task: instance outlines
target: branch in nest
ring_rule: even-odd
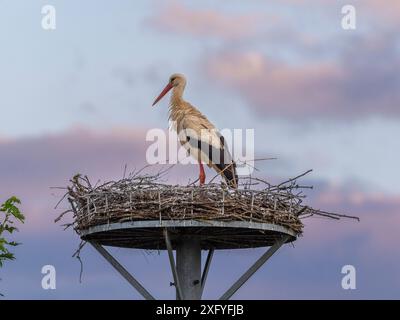
[[[298,234],[302,233],[303,225],[300,218],[312,216],[319,216],[328,217],[333,219],[348,218],[359,219],[355,217],[318,210],[302,204],[305,197],[301,190],[311,188],[297,183],[298,179],[313,171],[310,170],[276,185],[259,178],[241,178],[240,189],[230,189],[222,184],[210,183],[202,187],[190,185],[184,186],[166,184],[160,181],[171,168],[171,166],[154,174],[143,174],[144,169],[132,173],[126,178],[116,181],[109,181],[97,186],[91,184],[87,176],[76,175],[72,178],[67,194],[72,209],[62,213],[56,220],[57,223],[68,211],[73,213],[74,222],[66,227],[73,226],[78,233],[82,230],[95,225],[125,221],[146,220],[194,219],[199,220],[249,221],[271,223],[287,227]]]

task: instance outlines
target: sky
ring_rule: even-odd
[[[276,157],[276,160],[257,163],[259,175],[268,179],[285,179],[312,168],[314,172],[304,180],[315,185],[309,192],[309,204],[315,207],[359,216],[362,221],[336,221],[314,218],[306,219],[304,233],[292,246],[286,245],[233,297],[239,299],[369,299],[400,299],[400,257],[397,253],[400,197],[399,177],[400,138],[400,3],[396,0],[315,1],[311,0],[251,1],[112,1],[42,1],[2,0],[0,4],[0,35],[2,42],[0,53],[0,112],[0,201],[16,194],[22,201],[22,209],[27,218],[16,238],[23,244],[15,249],[17,259],[0,270],[0,291],[9,299],[136,299],[140,298],[92,248],[85,246],[82,255],[84,265],[83,280],[79,282],[80,263],[71,257],[79,243],[79,237],[71,230],[65,230],[53,220],[67,205],[54,209],[63,191],[52,187],[66,186],[76,172],[87,174],[93,181],[122,178],[125,164],[129,171],[144,166],[147,146],[146,133],[153,128],[168,130],[167,98],[154,108],[149,107],[172,73],[184,73],[188,79],[184,98],[200,109],[219,128],[255,129],[255,157]],[[174,299],[174,289],[168,286],[172,278],[165,253],[111,248],[111,250],[156,297]],[[217,252],[205,291],[205,298],[216,298],[262,253],[262,249]],[[185,183],[196,178],[197,166],[177,166],[170,172],[169,183]],[[50,264],[57,269],[57,290],[42,290],[41,267]],[[341,268],[349,263],[357,269],[357,289],[343,291]],[[341,25],[343,5],[352,4],[356,10],[356,29],[344,30]],[[56,30],[42,29],[42,6],[52,4],[56,10]]]

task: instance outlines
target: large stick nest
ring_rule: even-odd
[[[266,181],[256,178],[242,178],[240,187],[236,189],[230,189],[224,184],[209,183],[201,187],[193,184],[183,186],[166,184],[160,181],[166,170],[155,174],[144,174],[140,171],[118,181],[112,181],[93,186],[87,176],[76,175],[72,179],[66,195],[72,208],[64,212],[56,221],[69,212],[73,213],[73,223],[66,225],[71,226],[79,233],[89,227],[109,223],[139,220],[208,220],[241,221],[271,223],[289,228],[298,234],[302,233],[303,225],[302,218],[318,215],[335,219],[348,216],[331,213],[312,208],[303,204],[305,196],[303,190],[313,187],[298,184],[297,180],[312,170],[276,185],[271,184]]]

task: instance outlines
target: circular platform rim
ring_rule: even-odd
[[[271,223],[265,223],[245,221],[227,221],[211,220],[201,221],[190,219],[187,220],[161,220],[140,220],[134,221],[118,222],[107,224],[96,225],[80,231],[80,236],[84,241],[85,238],[95,234],[104,232],[128,229],[143,229],[147,228],[151,229],[158,228],[180,229],[185,228],[219,228],[246,229],[258,231],[268,231],[280,234],[284,236],[290,236],[286,242],[292,242],[296,240],[298,236],[298,234],[286,227]]]
[[[288,235],[297,238],[297,234],[292,230],[280,225],[270,223],[266,223],[238,221],[222,221],[214,220],[200,221],[191,219],[189,220],[162,220],[161,222],[158,220],[142,220],[122,222],[92,226],[87,229],[79,231],[81,236],[86,236],[95,233],[116,230],[139,228],[169,228],[200,227],[213,227],[220,228],[218,227],[233,228],[245,228],[258,230],[273,231]]]

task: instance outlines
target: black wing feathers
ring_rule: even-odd
[[[238,176],[236,170],[236,164],[231,158],[229,152],[225,146],[225,141],[223,136],[219,134],[220,141],[223,148],[221,149],[217,149],[212,145],[204,141],[199,140],[193,137],[188,136],[186,137],[187,141],[191,146],[196,148],[200,150],[207,155],[209,160],[209,164],[217,168],[219,172],[224,178],[228,185],[234,188],[237,188],[238,182]]]

